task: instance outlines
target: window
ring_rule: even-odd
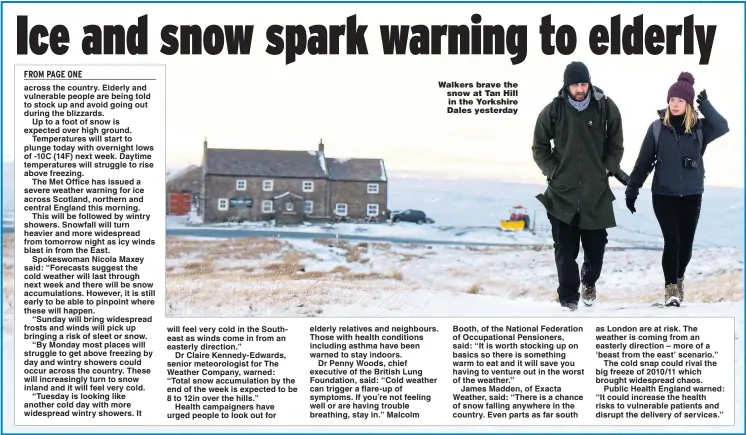
[[[378,216],[379,214],[379,205],[377,204],[368,204],[367,207],[367,215],[370,216]]]
[[[236,183],[236,190],[238,190],[242,191],[246,190],[246,180],[237,180]]]
[[[266,200],[262,201],[262,212],[265,213],[269,213],[273,212],[273,201],[269,200]]]
[[[304,181],[303,184],[302,188],[303,192],[313,192],[314,188],[314,184],[313,181]]]
[[[304,201],[304,212],[308,214],[314,213],[313,212],[313,201]]]
[[[224,211],[229,209],[228,208],[229,204],[228,199],[224,198],[220,198],[218,201],[218,210]]]
[[[344,216],[347,214],[347,204],[343,203],[337,203],[335,207],[335,212],[337,215]]]
[[[273,189],[273,180],[264,180],[263,183],[263,191],[272,191]]]
[[[370,194],[378,194],[379,192],[379,185],[376,183],[371,183],[367,185],[367,193]]]
[[[293,211],[293,203],[289,202],[287,203],[286,204],[286,210],[290,212],[291,211]]]

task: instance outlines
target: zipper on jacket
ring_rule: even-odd
[[[682,164],[683,166],[683,162],[682,160],[679,164],[678,175],[679,173],[679,196],[683,198],[682,190],[683,192],[683,177],[682,173],[683,171]],[[683,160],[683,154],[681,150],[680,138],[678,134],[674,129],[673,131],[677,145],[677,148]]]
[[[577,213],[580,214],[580,203],[582,192],[582,141],[578,141],[580,150],[579,153],[579,189],[577,203]],[[580,216],[578,216],[578,222],[580,222]]]

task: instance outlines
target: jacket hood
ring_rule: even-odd
[[[602,90],[594,85],[590,84],[590,92],[594,99],[598,101],[602,100],[605,96]],[[564,98],[568,97],[568,93],[566,87],[563,86],[558,92],[558,96]]]

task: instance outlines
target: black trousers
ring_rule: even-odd
[[[680,197],[659,195],[653,195],[652,200],[653,208],[664,239],[664,248],[661,262],[665,280],[665,284],[675,284],[678,278],[683,278],[692,256],[692,248],[700,214],[701,208],[702,195],[696,195]]]
[[[606,229],[592,230],[580,229],[578,223],[579,218],[577,214],[569,225],[556,219],[553,215],[547,214],[552,227],[552,233],[554,244],[555,261],[557,270],[559,284],[557,290],[559,302],[578,302],[580,295],[579,290],[581,283],[594,287],[601,273],[606,245],[608,241],[608,235]],[[578,268],[577,260],[581,243],[584,251],[584,258],[580,272]]]

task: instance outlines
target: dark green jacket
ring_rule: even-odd
[[[539,114],[535,127],[532,149],[534,160],[548,180],[546,192],[535,196],[544,206],[549,214],[569,224],[578,212],[580,229],[604,229],[616,226],[613,208],[614,195],[610,188],[606,169],[613,175],[619,168],[623,153],[623,137],[621,116],[617,106],[597,88],[592,89],[590,106],[580,113],[569,102],[565,93],[561,92],[562,103],[553,129],[550,117],[551,102]],[[605,97],[608,136],[605,141],[599,102]],[[549,142],[554,138],[554,150]]]

